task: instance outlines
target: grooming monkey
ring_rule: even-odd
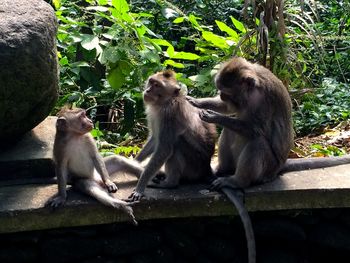
[[[218,166],[215,173],[219,177],[212,184],[212,189],[219,189],[223,187],[244,188],[273,180],[279,174],[284,172],[327,167],[343,164],[350,163],[350,156],[300,159],[287,159],[293,143],[293,132],[291,110],[291,100],[287,89],[273,73],[261,65],[251,63],[241,57],[235,57],[222,65],[215,78],[215,84],[220,93],[218,97],[201,99],[187,98],[191,103],[200,108],[208,109],[201,112],[200,118],[206,122],[218,124],[223,127],[219,140]]]
[[[158,188],[173,188],[178,186],[181,181],[196,181],[209,179],[212,175],[210,163],[215,147],[216,130],[215,125],[204,122],[200,119],[199,115],[200,109],[193,106],[187,101],[179,83],[177,82],[173,71],[167,70],[155,74],[149,77],[146,83],[143,94],[149,129],[149,139],[136,158],[136,161],[127,159],[120,156],[114,156],[114,163],[119,162],[119,171],[131,172],[139,178],[136,188],[129,198],[132,201],[140,200],[144,193],[147,184]],[[151,156],[145,167],[141,167],[140,162]],[[160,169],[164,164],[165,174],[159,173]]]
[[[73,187],[84,193],[93,197],[105,205],[120,209],[126,212],[131,218],[134,224],[137,224],[131,207],[130,203],[117,199],[110,194],[116,192],[118,188],[110,179],[109,173],[113,173],[115,166],[113,162],[108,158],[104,161],[102,157],[99,153],[90,132],[93,127],[93,123],[86,115],[85,110],[78,108],[74,109],[62,108],[58,115],[56,126],[56,134],[53,148],[56,174],[58,182],[58,194],[48,200],[47,205],[54,208],[64,204],[67,197],[66,188],[68,179],[70,179]]]
[[[220,93],[217,97],[211,98],[195,99],[188,96],[188,100],[195,106],[204,109],[200,114],[201,119],[209,123],[214,123],[224,127],[219,138],[218,155],[218,165],[214,173],[218,178],[212,182],[211,189],[223,191],[226,195],[235,205],[240,215],[245,228],[248,251],[248,261],[252,263],[256,261],[255,241],[254,234],[249,215],[243,203],[231,188],[243,188],[273,180],[279,173],[288,171],[326,167],[350,162],[350,157],[314,159],[298,160],[286,160],[293,144],[293,132],[291,110],[291,100],[286,88],[282,83],[272,72],[260,65],[251,63],[242,58],[236,57],[223,64],[220,68],[215,78],[215,84]]]

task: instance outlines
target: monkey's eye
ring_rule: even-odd
[[[83,112],[80,112],[78,116],[80,117],[78,118],[85,118],[86,116],[86,111],[81,111]]]

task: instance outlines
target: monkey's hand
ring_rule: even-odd
[[[144,195],[143,193],[137,192],[135,189],[130,196],[128,198],[128,202],[133,202],[140,201],[141,199]]]
[[[201,119],[202,120],[206,122],[212,123],[216,123],[219,117],[220,118],[221,116],[222,115],[214,111],[210,110],[202,110],[199,114],[199,115]]]
[[[186,96],[186,100],[192,105],[195,107],[200,108],[201,106],[197,99],[194,98],[190,96]]]
[[[118,188],[115,183],[114,184],[111,180],[107,180],[105,181],[105,185],[107,188],[108,192],[113,193],[117,192]]]
[[[51,198],[46,202],[45,206],[49,206],[53,208],[56,208],[61,206],[65,204],[66,200],[66,198],[59,195],[58,195],[56,196],[55,196]]]

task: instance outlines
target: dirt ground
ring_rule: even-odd
[[[297,158],[310,156],[319,157],[331,155],[341,155],[346,153],[350,153],[350,121],[346,121],[341,123],[333,128],[327,128],[323,130],[321,134],[312,134],[304,137],[296,138],[294,147],[290,155],[290,158]]]

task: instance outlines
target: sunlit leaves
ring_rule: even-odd
[[[246,28],[245,28],[243,23],[234,18],[235,17],[230,16],[230,18],[232,22],[236,28],[237,29],[242,33],[246,33]]]
[[[212,32],[208,31],[203,31],[202,33],[202,37],[207,41],[211,43],[214,46],[224,50],[228,49],[230,46],[224,37],[217,35]]]
[[[179,24],[185,21],[185,17],[178,17],[172,22],[175,24]]]
[[[163,64],[165,65],[163,66],[170,66],[175,68],[179,68],[180,69],[185,68],[185,65],[183,63],[175,62],[174,60],[168,59],[166,60],[165,60]]]
[[[112,0],[112,5],[115,9],[118,12],[122,14],[122,13],[126,13],[129,12],[129,6],[126,0]]]
[[[199,56],[196,54],[189,52],[182,52],[184,51],[179,52],[175,51],[175,49],[173,45],[169,42],[165,40],[161,39],[151,39],[151,41],[155,44],[160,45],[158,46],[163,46],[167,47],[166,51],[164,52],[165,56],[166,56],[173,59],[195,60],[199,59]]]
[[[61,6],[61,1],[59,0],[52,0],[52,2],[56,10],[58,10]]]
[[[235,31],[224,23],[220,21],[216,20],[215,21],[221,31],[225,32],[230,36],[232,37],[234,41],[238,41],[239,40],[239,36],[236,31]]]

